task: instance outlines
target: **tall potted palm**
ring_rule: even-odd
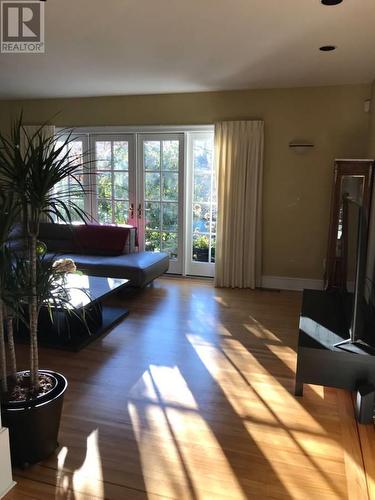
[[[40,224],[42,220],[71,222],[73,215],[85,220],[85,215],[78,205],[72,201],[71,195],[82,194],[83,187],[75,174],[78,160],[70,155],[71,136],[46,136],[43,125],[30,135],[23,124],[22,116],[13,123],[9,137],[0,133],[0,191],[5,199],[10,192],[14,200],[13,222],[18,219],[22,227],[25,242],[24,255],[11,255],[7,264],[5,258],[3,267],[13,274],[12,282],[16,284],[13,296],[19,297],[12,303],[23,303],[22,313],[9,302],[8,325],[9,346],[12,352],[12,318],[18,314],[18,319],[27,323],[30,341],[30,368],[6,378],[3,335],[1,335],[4,322],[0,320],[0,349],[2,368],[2,415],[4,423],[9,428],[12,460],[15,464],[33,463],[43,459],[53,452],[57,445],[57,437],[64,393],[67,385],[66,379],[60,374],[39,368],[38,342],[38,320],[40,309],[52,303],[63,305],[67,301],[63,286],[51,263],[45,259],[38,240]],[[59,188],[70,175],[76,182],[76,194]]]

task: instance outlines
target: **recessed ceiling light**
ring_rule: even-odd
[[[333,51],[337,48],[333,45],[324,45],[319,48],[319,50],[325,52]]]
[[[343,0],[321,0],[321,3],[324,5],[330,6],[334,5],[338,5],[338,4],[342,3]]]

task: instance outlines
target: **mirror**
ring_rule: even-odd
[[[372,168],[373,162],[369,160],[337,160],[335,164],[333,190],[332,191],[331,210],[325,278],[325,289],[338,288],[346,290],[350,286],[349,282],[355,271],[357,236],[355,228],[359,225],[353,218],[357,216],[358,212],[354,207],[363,207],[364,213],[368,215],[369,208],[370,192],[372,181]]]
[[[340,203],[338,218],[337,234],[336,249],[336,255],[337,257],[341,256],[342,252],[342,243],[344,220],[344,215],[345,211],[344,208],[346,202],[351,201],[362,206],[363,200],[363,193],[365,182],[365,176],[353,176],[345,175],[341,177],[341,187],[339,195]]]

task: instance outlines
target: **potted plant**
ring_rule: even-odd
[[[193,256],[194,260],[201,262],[208,262],[209,252],[209,239],[206,235],[202,235],[193,240]]]
[[[64,395],[67,385],[66,377],[50,370],[41,370],[39,366],[38,345],[38,319],[41,308],[56,304],[63,305],[67,300],[60,274],[44,257],[44,246],[38,241],[39,227],[41,220],[71,222],[73,215],[78,215],[84,222],[85,214],[71,199],[67,192],[58,188],[61,182],[70,176],[77,182],[77,190],[82,193],[83,187],[75,175],[77,160],[69,155],[71,136],[46,136],[43,125],[30,135],[25,127],[21,116],[12,126],[9,137],[0,133],[0,190],[3,205],[8,208],[6,220],[0,236],[0,279],[9,285],[0,298],[0,340],[2,417],[4,424],[9,428],[12,462],[16,465],[30,464],[42,460],[51,454],[57,446],[57,438]],[[15,362],[12,335],[14,317],[27,324],[30,342],[30,365],[27,370],[17,371]],[[25,243],[24,254],[14,253],[7,243],[10,228],[17,220],[21,223]],[[8,343],[10,348],[12,373],[7,378],[4,336],[4,314],[7,318]]]

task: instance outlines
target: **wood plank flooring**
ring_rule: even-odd
[[[15,470],[16,487],[5,499],[164,499],[341,499],[375,499],[375,439],[373,425],[358,427],[354,419],[351,396],[347,392],[307,385],[302,399],[293,396],[296,359],[297,329],[301,295],[295,292],[217,290],[207,281],[164,278],[134,296],[115,297],[112,301],[126,303],[130,310],[129,317],[108,334],[78,353],[41,349],[41,366],[65,373],[69,381],[60,434],[60,447],[50,459],[26,470]],[[23,347],[19,364],[26,367],[27,351]]]

